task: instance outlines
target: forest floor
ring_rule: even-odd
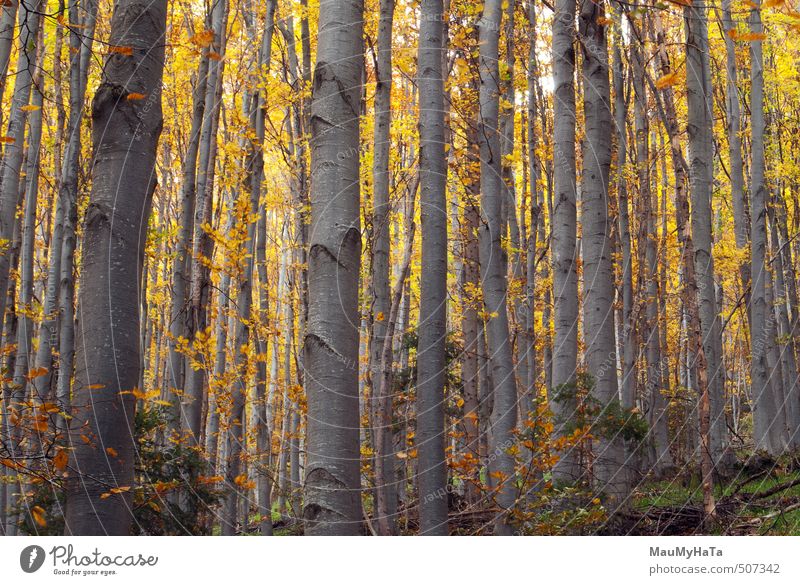
[[[645,483],[635,491],[633,509],[625,513],[613,534],[666,535],[717,534],[726,535],[800,535],[800,471],[794,461],[779,462],[775,465],[756,471],[744,467],[730,479],[715,483],[716,519],[703,527],[703,498],[699,479],[693,477],[688,481],[682,478]]]
[[[633,492],[631,506],[624,512],[609,519],[607,515],[595,523],[589,522],[574,530],[568,530],[562,534],[644,535],[800,535],[800,461],[793,458],[784,458],[776,462],[764,459],[753,465],[751,461],[737,467],[729,478],[717,478],[714,487],[716,517],[712,522],[704,524],[702,487],[696,474],[687,473],[659,481],[644,481]],[[474,510],[475,517],[462,526],[456,520],[464,521],[463,513],[454,513],[452,529],[458,534],[490,534],[492,510]],[[302,535],[302,523],[289,521],[279,514],[275,504],[273,512],[274,535]],[[252,515],[245,534],[258,535],[258,518]],[[416,526],[408,527],[400,533],[414,534]],[[550,527],[545,533],[552,534],[563,533]]]

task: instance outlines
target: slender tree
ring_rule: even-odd
[[[552,248],[554,315],[554,337],[553,341],[551,405],[556,418],[556,436],[563,436],[568,428],[575,405],[571,396],[574,392],[575,376],[577,364],[578,314],[578,294],[576,256],[576,199],[577,195],[575,149],[576,132],[575,123],[576,117],[574,80],[575,70],[575,52],[573,42],[575,29],[576,7],[575,0],[557,0],[554,5],[552,52],[554,87],[553,139],[554,195],[552,214]],[[575,449],[569,449],[560,453],[553,470],[554,479],[561,481],[575,481],[581,474]]]
[[[604,410],[619,404],[616,365],[617,359],[614,317],[614,277],[610,233],[613,222],[609,208],[609,182],[611,162],[611,143],[608,138],[612,131],[610,86],[604,4],[583,0],[579,17],[579,31],[582,49],[582,85],[584,93],[584,115],[586,130],[582,157],[583,163],[581,197],[582,205],[582,233],[584,301],[584,319],[587,367],[594,377],[593,393]],[[622,504],[627,493],[627,479],[624,464],[624,447],[620,436],[599,434],[594,470],[597,488],[606,495],[612,509]]]

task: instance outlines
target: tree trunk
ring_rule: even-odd
[[[14,88],[11,102],[6,137],[14,140],[7,144],[3,153],[0,175],[0,240],[11,241],[16,221],[16,215],[20,192],[20,182],[25,142],[25,123],[26,113],[23,108],[28,105],[31,91],[37,46],[38,30],[40,25],[42,0],[36,0],[33,5],[22,5],[19,14],[20,37]],[[5,314],[10,267],[10,254],[4,252],[0,257],[0,316]]]
[[[618,397],[617,362],[614,317],[614,299],[615,287],[610,236],[613,220],[610,213],[608,191],[611,161],[611,142],[607,139],[612,133],[612,125],[608,59],[604,4],[583,0],[580,13],[579,30],[583,59],[584,114],[586,134],[583,150],[582,188],[581,192],[582,214],[584,309],[584,328],[586,332],[586,362],[588,371],[594,376],[593,396],[597,399],[602,410],[598,417],[603,417],[607,409],[620,405]],[[618,432],[606,437],[599,431],[593,469],[596,488],[607,497],[607,509],[613,511],[624,503],[628,490],[628,484],[624,458],[624,446]]]
[[[690,167],[689,174],[692,199],[690,249],[688,242],[684,253],[693,255],[684,261],[689,293],[685,302],[689,308],[691,334],[693,341],[700,410],[700,457],[705,518],[707,523],[715,514],[713,490],[713,454],[711,420],[714,394],[718,388],[716,381],[719,376],[714,336],[719,334],[717,317],[713,262],[711,255],[711,184],[713,176],[713,152],[710,74],[708,60],[708,38],[706,8],[694,6],[684,8],[687,61],[687,90],[689,153]],[[688,231],[687,218],[682,216],[678,224]],[[689,206],[682,204],[681,214]]]
[[[447,248],[446,160],[444,146],[444,88],[442,68],[443,34],[443,0],[424,0],[420,17],[420,41],[418,63],[420,158],[420,203],[422,246],[420,305],[418,332],[419,340],[417,362],[417,442],[419,446],[418,473],[420,508],[420,533],[427,535],[448,535],[446,494],[447,472],[445,461],[445,431],[443,406],[445,375]]]
[[[117,47],[131,47],[132,53],[112,52],[108,58],[92,106],[94,155],[91,196],[86,214],[79,309],[79,320],[73,414],[70,431],[71,456],[64,532],[73,535],[127,535],[131,529],[135,448],[132,431],[135,400],[132,392],[138,382],[140,364],[139,295],[146,229],[156,182],[155,171],[156,150],[162,126],[161,95],[167,3],[162,0],[143,5],[133,0],[121,0],[116,4],[112,20],[110,44]],[[126,99],[132,94],[145,94],[145,100]]]
[[[385,401],[380,394],[383,367],[382,363],[384,340],[387,329],[387,320],[390,310],[389,270],[390,252],[389,223],[389,175],[392,73],[392,29],[395,4],[394,0],[381,0],[376,56],[376,72],[373,172],[372,263],[372,281],[373,303],[371,312],[372,322],[370,345],[370,372],[375,414],[373,421],[376,427],[388,427],[388,432],[375,432],[376,436],[380,434],[384,440],[374,442],[376,465],[376,493],[377,527],[380,535],[390,535],[396,533],[396,513],[397,503],[394,469],[392,422],[392,412],[383,408]]]
[[[486,333],[492,378],[494,382],[492,406],[489,429],[489,468],[490,486],[495,490],[494,498],[501,510],[494,522],[496,535],[509,535],[513,531],[508,514],[515,502],[515,462],[510,450],[514,445],[514,431],[517,420],[517,394],[507,310],[506,254],[503,247],[503,194],[501,159],[502,154],[499,130],[499,35],[502,17],[501,1],[489,0],[485,3],[479,31],[480,114],[479,121],[479,138],[481,158],[481,200],[482,224],[479,229],[481,276],[484,301],[487,314]]]
[[[777,456],[784,446],[776,439],[777,413],[773,402],[770,375],[767,363],[768,335],[770,315],[770,309],[766,301],[766,253],[767,243],[766,220],[766,202],[764,136],[765,126],[762,40],[755,39],[750,42],[751,72],[751,93],[750,97],[751,133],[750,197],[751,233],[751,390],[755,448]],[[755,36],[763,33],[760,10],[760,0],[758,0],[750,13],[750,29]]]
[[[305,497],[304,508],[305,533],[311,535],[345,535],[361,533],[362,511],[360,498],[358,378],[358,302],[361,244],[359,166],[359,126],[363,57],[363,4],[361,0],[322,0],[320,10],[316,68],[313,79],[310,123],[312,172],[311,199],[311,222],[308,264],[308,319],[305,337],[305,383],[308,405],[307,420]]]
[[[574,77],[575,69],[575,52],[573,44],[576,12],[575,0],[556,0],[553,27],[552,53],[554,88],[554,119],[553,136],[555,200],[553,204],[552,227],[552,248],[554,315],[554,345],[552,363],[551,407],[555,416],[555,433],[558,438],[570,433],[571,420],[575,405],[574,397],[577,365],[578,330],[578,298],[576,244],[576,165],[575,161],[576,119]],[[572,448],[559,453],[559,459],[553,469],[554,481],[569,482],[577,480],[581,475],[576,451]]]
[[[186,357],[184,385],[181,408],[181,428],[191,444],[199,444],[202,425],[202,413],[206,375],[203,358],[196,345],[197,335],[205,332],[208,325],[208,307],[210,296],[210,270],[207,264],[213,256],[214,242],[207,228],[213,224],[213,188],[217,147],[216,137],[221,104],[224,57],[227,41],[227,20],[229,5],[226,0],[213,3],[211,21],[214,38],[208,50],[217,54],[209,63],[202,128],[198,156],[197,183],[197,198],[195,207],[187,333],[191,353]],[[192,364],[192,358],[200,363]]]

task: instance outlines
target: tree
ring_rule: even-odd
[[[570,399],[570,389],[574,387],[577,366],[578,302],[576,255],[576,198],[577,194],[575,152],[575,91],[574,87],[575,57],[573,38],[575,27],[576,5],[574,0],[556,0],[553,24],[552,47],[554,90],[553,137],[554,161],[554,195],[551,238],[553,273],[554,319],[551,407],[556,417],[556,436],[563,436],[570,425],[570,419],[575,407],[574,400]],[[554,479],[561,481],[574,481],[581,475],[575,450],[569,449],[560,453],[553,470]]]
[[[305,337],[305,381],[308,404],[304,517],[306,534],[358,534],[361,529],[362,511],[360,499],[358,378],[358,288],[361,249],[359,167],[359,124],[363,59],[362,29],[363,5],[360,0],[335,1],[325,0],[320,5],[317,60],[313,78],[310,122],[311,136],[311,217],[308,264],[308,319]]]
[[[142,274],[145,231],[156,184],[155,167],[156,153],[162,126],[161,85],[164,62],[164,39],[166,24],[166,1],[158,1],[143,5],[131,0],[121,0],[115,7],[111,23],[110,46],[102,78],[92,103],[93,152],[92,189],[84,226],[82,269],[83,284],[79,292],[75,379],[73,387],[73,419],[70,426],[70,476],[68,481],[65,532],[72,535],[127,535],[130,531],[135,449],[132,426],[140,366],[140,315],[139,290]]]
[[[445,366],[447,259],[447,208],[445,188],[447,173],[444,130],[444,85],[442,73],[443,29],[443,5],[441,0],[426,0],[422,5],[420,20],[420,42],[418,64],[420,156],[420,206],[422,241],[422,270],[421,275],[419,337],[417,364],[417,431],[420,447],[418,466],[421,532],[425,534],[447,535],[447,500],[440,495],[446,486],[444,419],[443,411]]]
[[[376,466],[376,505],[378,509],[378,526],[381,534],[392,534],[396,532],[397,489],[394,481],[394,469],[391,398],[381,394],[384,366],[382,362],[390,305],[389,267],[390,263],[389,187],[390,179],[389,169],[391,142],[392,35],[395,0],[381,0],[379,8],[379,23],[375,67],[376,82],[373,175],[372,260],[372,326],[370,342],[370,368],[374,405],[375,448]]]
[[[586,333],[586,353],[587,367],[594,377],[593,391],[601,407],[600,417],[615,405],[619,406],[616,365],[617,357],[614,320],[614,277],[610,236],[613,219],[610,212],[608,196],[611,161],[611,144],[608,138],[612,131],[611,104],[606,29],[603,4],[585,0],[581,6],[579,21],[579,33],[583,49],[582,80],[586,136],[583,147],[583,165],[581,195],[582,207],[584,271],[584,321]],[[594,464],[595,480],[598,489],[607,496],[612,509],[623,504],[628,490],[623,445],[619,433],[609,436],[600,435]]]
[[[485,3],[479,30],[479,50],[480,97],[479,138],[481,161],[481,206],[482,224],[479,229],[481,281],[486,315],[486,336],[494,385],[489,437],[489,450],[491,454],[489,472],[500,512],[495,520],[495,534],[508,535],[512,531],[510,520],[506,513],[512,508],[514,501],[514,457],[510,454],[514,443],[514,430],[517,420],[517,393],[507,312],[507,293],[506,258],[502,243],[504,229],[502,211],[504,191],[502,186],[501,161],[502,152],[499,130],[499,36],[502,18],[501,1],[490,0]]]
[[[689,178],[692,201],[691,212],[691,248],[687,245],[684,253],[694,254],[685,276],[690,287],[688,291],[692,298],[685,300],[689,307],[698,382],[700,427],[700,455],[705,518],[708,522],[714,515],[712,437],[711,420],[715,394],[719,377],[714,336],[719,334],[716,306],[713,260],[711,253],[711,192],[713,153],[711,100],[706,7],[692,6],[684,9],[685,34],[687,55],[687,88],[689,160]],[[680,229],[689,229],[684,213],[689,204],[681,201]]]
[[[776,402],[767,360],[769,341],[770,308],[766,296],[766,272],[768,268],[766,262],[767,236],[766,222],[767,210],[767,189],[765,183],[765,164],[764,141],[765,124],[763,98],[764,87],[762,42],[760,38],[755,38],[750,44],[751,70],[751,158],[750,187],[751,249],[751,377],[753,404],[754,438],[756,448],[774,454],[780,453],[785,446],[781,440],[780,429],[781,425],[778,421],[779,406]],[[750,31],[758,37],[763,31],[759,1],[750,10]]]

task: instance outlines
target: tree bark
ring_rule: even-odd
[[[311,130],[311,222],[308,263],[308,319],[305,337],[305,384],[308,401],[304,517],[306,535],[345,535],[361,533],[362,511],[360,496],[358,374],[358,300],[361,244],[359,166],[359,126],[363,57],[363,4],[361,0],[322,0],[320,8],[316,69],[313,76],[310,124]]]
[[[387,328],[387,320],[390,310],[389,262],[390,258],[389,215],[389,173],[391,113],[392,65],[392,32],[395,0],[381,0],[379,7],[379,21],[377,47],[375,58],[376,72],[373,172],[372,263],[372,281],[373,303],[371,312],[372,322],[370,345],[370,369],[375,415],[373,419],[376,438],[374,442],[376,471],[375,480],[376,487],[377,527],[380,535],[389,535],[396,533],[396,517],[397,501],[394,468],[391,397],[386,410],[386,401],[381,394],[383,349]],[[379,427],[388,427],[388,431],[376,432]],[[378,434],[384,440],[378,441]]]
[[[584,97],[584,114],[586,133],[583,149],[582,191],[582,233],[584,300],[584,328],[586,332],[586,361],[588,370],[594,377],[593,395],[599,402],[602,418],[609,407],[619,406],[614,311],[614,298],[615,288],[610,235],[613,222],[610,211],[608,190],[611,161],[611,142],[607,139],[612,133],[612,124],[608,58],[604,4],[583,0],[579,20],[579,37],[583,58],[582,68]],[[593,469],[596,488],[606,496],[608,508],[613,511],[624,503],[628,490],[628,482],[624,461],[624,446],[617,432],[614,436],[598,436]]]
[[[692,200],[691,213],[691,250],[688,243],[684,252],[693,256],[684,260],[689,293],[685,302],[689,308],[693,350],[697,366],[696,374],[699,397],[700,427],[700,457],[705,518],[707,523],[716,515],[713,491],[713,453],[711,421],[715,393],[719,387],[716,381],[719,376],[714,336],[719,334],[719,324],[717,318],[713,260],[711,254],[711,185],[713,177],[713,150],[710,72],[708,57],[708,38],[706,8],[699,5],[684,8],[687,61],[687,90],[689,153],[689,175]],[[679,227],[688,219],[682,216]],[[686,203],[680,211],[685,212]]]
[[[419,447],[418,473],[420,508],[420,533],[426,535],[448,535],[446,490],[447,472],[445,461],[445,429],[443,405],[446,365],[445,361],[447,272],[447,218],[446,185],[447,170],[445,154],[444,87],[442,68],[443,34],[443,0],[424,0],[420,17],[420,41],[418,63],[420,158],[420,204],[422,248],[417,366],[417,435]]]
[[[489,476],[495,499],[500,511],[494,521],[494,534],[509,535],[512,531],[509,513],[515,502],[515,464],[511,449],[514,445],[514,431],[517,420],[517,393],[507,309],[506,255],[502,241],[504,233],[501,137],[499,131],[499,38],[502,16],[502,9],[500,0],[489,0],[485,3],[479,29],[479,51],[480,95],[479,138],[481,161],[481,206],[482,224],[479,229],[481,276],[484,301],[487,314],[486,333],[492,377],[494,384],[489,429]]]
[[[576,121],[574,77],[575,71],[575,52],[573,44],[576,12],[575,0],[556,0],[555,5],[552,48],[554,90],[553,148],[554,182],[554,196],[552,220],[552,248],[554,315],[554,341],[552,363],[551,407],[555,416],[555,435],[562,438],[568,431],[576,402],[569,397],[575,390],[578,338],[578,298],[576,244],[576,199],[577,193],[575,153]],[[571,482],[582,476],[575,448],[559,452],[559,459],[553,469],[554,481]]]
[[[121,0],[115,5],[109,43],[115,47],[131,47],[131,51],[112,52],[108,57],[92,106],[94,164],[92,168],[92,190],[85,220],[82,277],[78,313],[79,319],[73,415],[70,428],[71,457],[64,532],[73,535],[127,535],[131,529],[135,447],[133,439],[134,389],[140,377],[139,296],[146,228],[156,183],[155,170],[156,151],[162,126],[161,96],[167,4],[162,0],[143,4],[137,0]],[[127,99],[133,93],[146,95],[143,100]]]

